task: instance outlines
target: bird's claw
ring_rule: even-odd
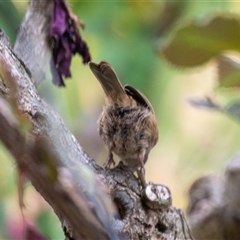
[[[107,159],[103,165],[104,168],[110,168],[112,164],[114,167],[115,165],[115,161],[114,161],[112,152],[109,152],[109,154],[107,158]]]

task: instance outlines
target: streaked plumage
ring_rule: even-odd
[[[89,65],[91,70],[100,83],[106,95],[106,103],[98,121],[98,131],[99,135],[109,150],[109,155],[105,165],[109,168],[114,162],[112,152],[119,156],[122,162],[133,171],[137,170],[141,181],[145,183],[144,176],[144,165],[147,161],[149,152],[156,145],[158,138],[158,130],[157,121],[152,106],[146,97],[140,92],[134,88],[128,85],[122,86],[115,72],[109,63],[103,61],[98,64],[90,62]]]

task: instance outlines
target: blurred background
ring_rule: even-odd
[[[211,172],[222,173],[228,159],[239,150],[239,143],[240,129],[238,123],[219,113],[194,108],[186,101],[192,97],[199,97],[210,96],[223,103],[237,97],[239,92],[223,90],[216,87],[217,70],[215,62],[211,61],[200,67],[190,69],[175,67],[164,59],[158,51],[158,46],[178,28],[189,22],[210,17],[216,14],[236,14],[240,12],[240,3],[226,1],[204,2],[182,1],[175,2],[159,1],[74,1],[70,3],[74,13],[82,19],[85,24],[85,30],[81,32],[82,37],[88,44],[93,61],[98,62],[105,59],[112,64],[123,84],[130,84],[142,91],[150,100],[157,115],[160,132],[159,142],[151,152],[146,167],[146,173],[147,181],[167,185],[172,193],[174,206],[185,209],[187,205],[187,191],[192,182],[198,177]],[[50,77],[38,87],[41,96],[59,113],[89,155],[101,164],[105,161],[107,153],[102,143],[98,138],[96,122],[104,104],[104,94],[99,84],[90,71],[87,65],[83,65],[81,57],[75,56],[71,64],[72,78],[67,80],[65,88],[59,88],[53,85]],[[15,162],[0,143],[0,239],[18,239],[19,234],[22,230],[22,221],[17,198]],[[47,204],[29,184],[26,188],[25,199],[26,207],[25,214],[29,222],[37,226],[42,233],[52,239],[62,239],[63,235],[57,219]],[[17,30],[27,8],[28,1],[8,1],[0,1],[0,27],[8,34],[13,44],[17,33]]]

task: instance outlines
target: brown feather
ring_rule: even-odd
[[[100,83],[106,95],[108,96],[114,92],[122,94],[125,94],[125,92],[115,72],[110,64],[105,61],[101,61],[99,64],[96,64],[92,62],[89,62],[89,66],[91,70],[96,77]]]

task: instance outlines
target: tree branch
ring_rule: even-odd
[[[28,146],[24,144],[24,137],[16,129],[11,129],[10,124],[6,125],[10,120],[4,120],[2,115],[1,124],[5,124],[1,129],[1,139],[13,155],[19,165],[23,164],[26,172],[35,188],[40,191],[41,195],[46,199],[57,213],[65,217],[75,230],[77,236],[81,236],[75,225],[83,222],[83,226],[92,221],[95,224],[88,224],[88,228],[81,229],[82,235],[83,233],[86,239],[93,239],[94,236],[101,236],[105,239],[111,239],[111,228],[109,224],[109,220],[110,214],[107,213],[103,202],[105,197],[100,188],[93,187],[99,184],[94,175],[86,164],[86,162],[93,163],[83,151],[57,114],[39,97],[33,84],[24,68],[11,50],[8,45],[4,45],[4,41],[2,41],[3,34],[0,38],[0,52],[1,78],[4,82],[9,84],[12,92],[11,93],[15,92],[19,108],[30,120],[33,124],[33,132],[38,136],[47,140],[51,147],[51,153],[54,157],[54,163],[59,167],[67,170],[74,180],[71,184],[76,187],[77,191],[64,192],[65,196],[58,196],[58,193],[53,191],[54,186],[51,186],[51,179],[36,174],[41,168],[39,164],[45,165],[45,176],[48,172],[46,161],[40,161],[45,156],[37,154],[34,150],[31,154],[27,152]],[[69,203],[73,203],[76,199],[78,204],[68,204],[64,201],[61,203],[60,199],[69,199]],[[72,214],[74,220],[69,221],[64,213]],[[85,191],[84,200],[88,195],[88,200],[80,201],[83,195],[82,191]],[[89,173],[90,180],[83,177],[81,177]],[[94,192],[87,191],[88,186],[93,188]],[[61,187],[56,187],[63,190],[64,186],[59,183]],[[36,166],[36,157],[40,158]],[[83,232],[87,230],[88,236]],[[77,199],[77,193],[81,193]],[[69,208],[69,212],[64,211]],[[100,198],[96,201],[96,197]],[[88,165],[93,167],[93,164]],[[84,216],[82,215],[87,212]]]
[[[36,140],[32,148],[18,129],[17,125],[12,125],[6,115],[0,110],[0,128],[0,138],[13,155],[20,168],[22,168],[34,186],[53,208],[63,225],[66,237],[70,239],[122,239],[124,235],[129,239],[192,239],[182,211],[171,206],[171,193],[167,187],[150,183],[146,189],[141,189],[138,180],[131,171],[127,169],[121,164],[115,168],[104,170],[88,157],[75,138],[69,131],[60,117],[38,94],[30,76],[32,69],[28,70],[23,61],[19,60],[20,55],[16,56],[2,32],[0,38],[0,87],[3,97],[11,102],[12,95],[17,103],[17,107],[21,112],[32,123],[32,132],[40,141]],[[112,218],[117,216],[115,209],[108,195],[110,195],[118,209],[120,217]],[[56,171],[56,179],[52,180],[52,172]],[[42,139],[46,140],[48,148],[41,143]],[[11,134],[6,137],[6,129]],[[35,24],[35,17],[30,21]],[[49,168],[49,158],[52,167]],[[21,145],[17,144],[20,138]],[[37,9],[41,12],[45,10]],[[104,182],[108,187],[104,187]]]

